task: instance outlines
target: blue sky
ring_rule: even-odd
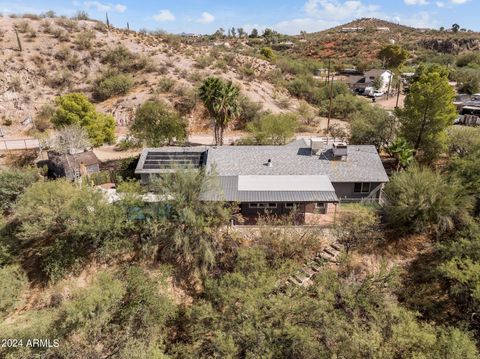
[[[127,20],[134,29],[164,30],[174,33],[188,32],[199,33],[213,33],[217,28],[242,27],[249,32],[253,28],[262,29],[269,27],[283,33],[296,34],[303,30],[310,32],[322,30],[361,17],[376,17],[416,27],[449,27],[455,22],[466,28],[480,31],[480,0],[298,0],[239,0],[231,1],[209,0],[165,0],[161,1],[143,0],[47,0],[43,1],[33,0],[0,0],[0,13],[10,13],[39,12],[53,10],[60,14],[71,16],[79,10],[85,10],[93,18],[103,19],[108,10],[110,21],[116,26],[125,28]]]

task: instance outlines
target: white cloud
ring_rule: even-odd
[[[379,5],[371,4],[365,4],[360,1],[356,0],[341,1],[337,0],[308,0],[303,8],[309,17],[320,18],[324,20],[341,20],[360,17],[378,17],[379,15],[378,11],[381,7]]]
[[[157,14],[152,17],[157,21],[164,22],[170,21],[174,21],[176,19],[174,15],[169,10],[165,9],[163,10],[162,10]]]
[[[417,28],[437,28],[438,24],[436,20],[426,11],[422,11],[408,16],[409,17],[397,16],[392,17],[394,18],[385,17],[385,20],[393,21],[401,24]]]
[[[469,1],[470,0],[449,0],[454,4],[463,4]]]
[[[114,8],[116,12],[122,13],[126,11],[127,8],[128,7],[122,4],[116,4]]]
[[[204,24],[208,24],[213,22],[214,20],[215,22],[215,16],[207,12],[203,12],[200,17],[201,18],[197,19],[197,22]]]
[[[84,1],[83,5],[88,9],[93,8],[97,11],[100,12],[115,11],[113,12],[124,13],[127,8],[126,6],[122,4],[118,4],[114,5],[110,4],[102,3],[98,1]]]
[[[407,5],[427,5],[428,3],[428,1],[426,0],[404,0],[404,3]]]
[[[436,4],[436,6],[440,8],[444,8],[445,7],[445,3],[440,1],[437,1]]]

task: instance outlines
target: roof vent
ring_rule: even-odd
[[[273,165],[271,158],[270,160],[269,158],[266,164],[267,167],[272,167]]]
[[[310,139],[311,147],[310,145],[311,151],[311,155],[316,155],[320,154],[323,150],[325,145],[325,141],[321,138],[312,138]]]
[[[338,144],[333,144],[333,153],[334,157],[343,157],[347,156],[348,153],[347,146],[345,143],[336,143]]]

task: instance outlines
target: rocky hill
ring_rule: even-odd
[[[151,96],[157,96],[177,107],[190,119],[191,131],[201,131],[209,125],[208,119],[204,118],[203,109],[196,99],[195,89],[204,78],[210,75],[217,75],[233,81],[240,86],[242,94],[253,102],[260,103],[263,110],[278,112],[285,111],[285,102],[291,110],[299,103],[284,90],[276,88],[264,79],[276,67],[269,62],[246,55],[249,46],[240,41],[234,46],[228,43],[203,42],[199,44],[191,43],[178,36],[159,34],[149,34],[106,27],[103,23],[87,20],[74,20],[63,18],[40,18],[36,16],[24,17],[0,17],[0,126],[5,134],[10,137],[23,136],[29,128],[30,117],[34,120],[47,110],[45,106],[53,103],[56,96],[70,92],[84,92],[92,98],[93,87],[106,71],[119,68],[132,79],[133,85],[127,94],[113,97],[103,101],[96,101],[97,109],[106,113],[113,114],[117,122],[119,135],[125,132],[137,107]]]
[[[457,33],[430,29],[419,29],[377,19],[365,18],[323,31],[306,35],[297,51],[306,56],[322,59],[329,57],[345,61],[354,60],[368,62],[376,58],[378,51],[387,44],[394,42],[403,46],[416,55],[426,51],[432,51],[442,53],[457,54],[463,51],[480,49],[480,33],[465,31],[461,31]]]

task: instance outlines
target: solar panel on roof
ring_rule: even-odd
[[[162,153],[158,152],[149,152],[146,157],[143,168],[146,169],[197,169],[201,167],[204,163],[205,156],[204,152],[166,152]]]

